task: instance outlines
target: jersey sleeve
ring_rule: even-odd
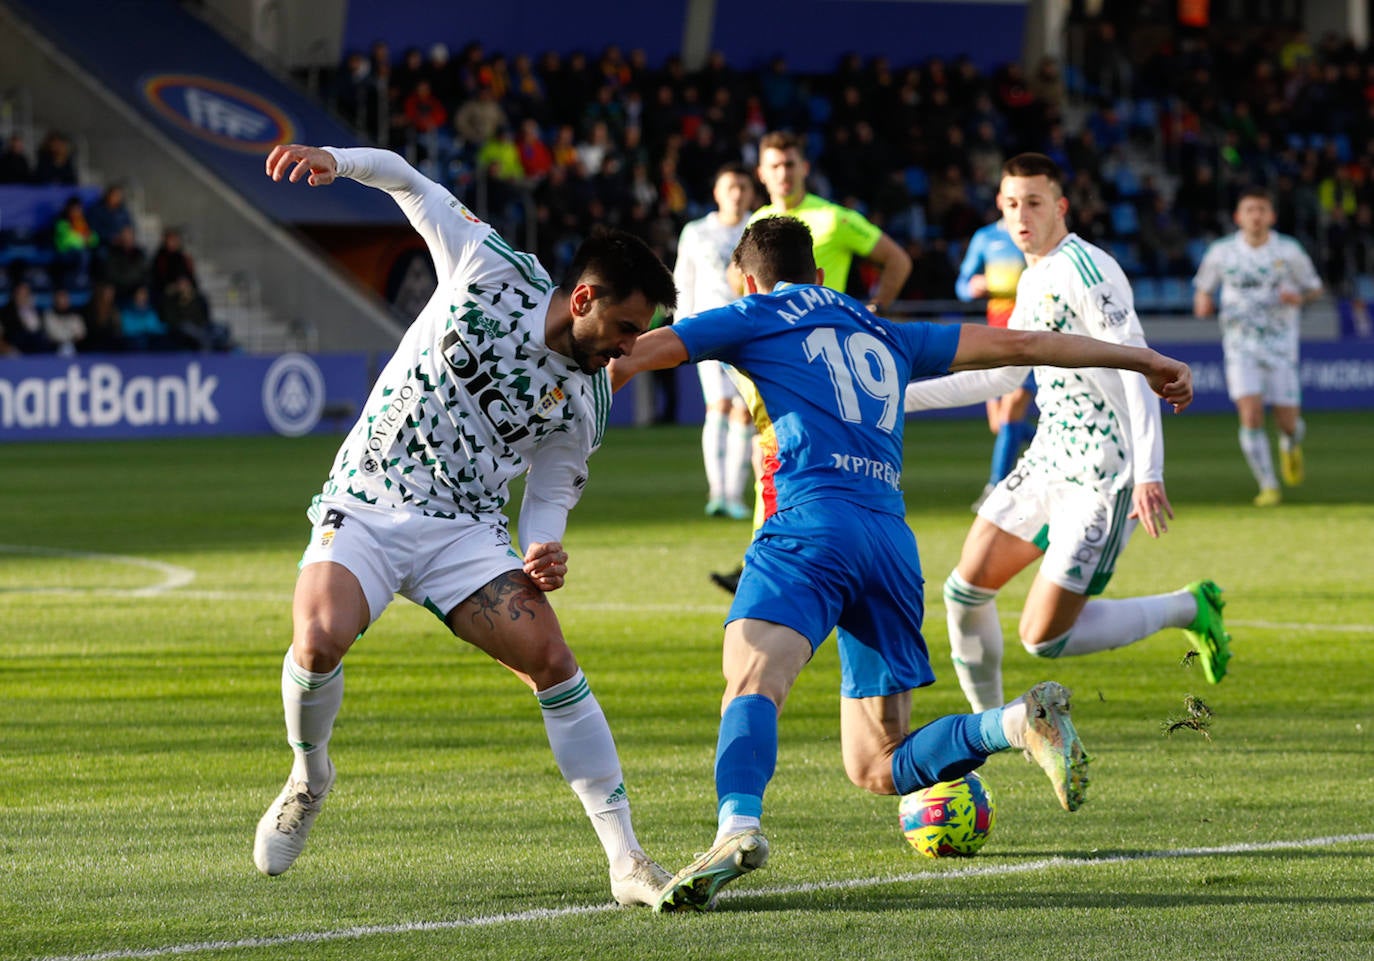
[[[1314,292],[1322,289],[1322,282],[1309,255],[1299,242],[1290,237],[1289,242],[1292,252],[1294,281],[1300,289],[1306,292]]]
[[[575,430],[555,434],[542,441],[531,456],[518,520],[518,533],[522,555],[531,543],[562,540],[566,529],[568,515],[579,499],[588,479],[588,460],[591,453]]]
[[[1160,402],[1151,390],[1144,376],[1133,371],[1108,371],[1121,377],[1126,399],[1130,424],[1133,480],[1135,484],[1163,481],[1164,454],[1162,418]]]
[[[485,239],[492,229],[473,214],[445,188],[423,176],[399,155],[391,151],[372,148],[342,148],[326,147],[338,163],[338,175],[387,192],[399,206],[413,227],[425,241],[440,280],[448,278],[468,250]]]
[[[699,313],[676,321],[671,329],[680,337],[688,353],[689,361],[694,363],[707,358],[732,362],[733,348],[757,333],[759,326],[754,316],[746,309],[753,298],[745,297],[728,305]]]
[[[862,257],[866,257],[873,251],[882,235],[882,229],[867,220],[862,214],[849,208],[836,205],[836,239],[847,249]]]
[[[696,269],[695,241],[696,231],[693,223],[687,223],[681,231],[673,274],[678,297],[676,313],[677,317],[685,317],[695,313],[694,304]]]
[[[1213,242],[1206,250],[1193,279],[1193,285],[1195,290],[1210,294],[1220,285],[1220,248],[1218,242]]]
[[[969,302],[975,299],[969,287],[970,280],[974,276],[985,272],[986,230],[981,228],[974,233],[961,263],[955,286],[955,294],[960,301]]]

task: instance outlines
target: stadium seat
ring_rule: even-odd
[[[1132,280],[1135,306],[1137,313],[1151,313],[1159,311],[1162,304],[1161,285],[1159,280],[1151,277],[1140,277]]]
[[[1161,308],[1171,312],[1181,312],[1190,313],[1192,308],[1192,287],[1190,281],[1177,277],[1168,277],[1163,280],[1161,286]]]
[[[1202,260],[1210,244],[1209,241],[1203,238],[1195,238],[1189,240],[1186,245],[1187,255],[1194,269],[1200,266]]]
[[[1141,185],[1139,177],[1135,171],[1129,164],[1123,163],[1117,169],[1113,177],[1113,184],[1119,199],[1129,199],[1138,196],[1141,189]]]
[[[1115,240],[1109,242],[1106,246],[1123,271],[1129,275],[1139,274],[1144,271],[1144,266],[1141,261],[1137,245],[1135,243],[1123,240]]]
[[[925,198],[929,192],[929,180],[928,175],[924,168],[915,165],[905,168],[905,183],[908,191],[915,198]]]
[[[832,113],[832,105],[830,99],[823,95],[812,95],[808,102],[809,115],[813,124],[818,125],[825,125],[829,120]]]
[[[1130,238],[1138,235],[1140,227],[1138,213],[1134,204],[1127,201],[1120,201],[1113,204],[1110,211],[1112,231],[1118,238]]]

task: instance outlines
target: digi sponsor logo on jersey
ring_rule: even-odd
[[[478,407],[492,425],[499,437],[508,444],[513,444],[529,435],[530,428],[513,420],[515,414],[490,372],[485,369],[464,339],[455,331],[450,331],[441,342],[442,354],[446,364],[476,401]]]
[[[377,416],[374,422],[366,444],[366,453],[361,464],[361,471],[368,475],[375,475],[383,471],[383,455],[392,446],[399,431],[419,395],[418,389],[414,383],[407,382],[394,392],[387,404]]]
[[[86,368],[74,363],[68,367],[64,376],[50,378],[30,377],[15,381],[0,378],[0,427],[33,429],[69,426],[79,428],[106,428],[121,425],[134,426],[216,424],[221,418],[213,400],[219,377],[203,375],[200,362],[188,362],[184,375],[125,377],[124,372],[115,364],[95,363]]]
[[[835,469],[866,477],[877,479],[895,491],[900,491],[901,473],[898,467],[887,462],[850,454],[831,453]]]

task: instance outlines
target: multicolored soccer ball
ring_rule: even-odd
[[[901,800],[899,811],[902,830],[907,840],[916,851],[931,858],[972,856],[985,844],[995,824],[995,806],[993,797],[985,782],[975,772],[953,781],[942,782],[904,796]]]

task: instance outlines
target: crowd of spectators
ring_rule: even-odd
[[[30,229],[0,231],[0,356],[187,350],[226,351],[234,347],[228,328],[211,318],[207,301],[199,289],[193,261],[184,248],[180,229],[164,230],[159,248],[151,255],[139,244],[137,230],[121,184],[108,184],[93,203],[73,192],[52,221]],[[43,188],[79,186],[72,142],[59,132],[48,133],[31,161],[22,135],[10,136],[0,157],[0,185]]]
[[[712,174],[728,160],[755,165],[758,137],[771,128],[804,133],[818,193],[857,208],[909,249],[915,265],[903,299],[950,299],[959,253],[974,229],[994,218],[999,165],[1010,154],[1030,149],[1051,155],[1066,169],[1072,229],[1107,248],[1136,276],[1187,278],[1207,241],[1231,229],[1229,214],[1239,190],[1257,182],[1274,192],[1280,231],[1294,235],[1312,252],[1330,286],[1338,290],[1355,274],[1370,273],[1374,231],[1374,57],[1335,37],[1311,44],[1300,29],[1144,32],[1126,42],[1104,21],[1073,26],[1083,54],[1068,65],[1046,57],[1029,74],[1015,63],[987,73],[964,55],[907,66],[848,54],[827,75],[798,75],[779,57],[760,70],[737,70],[718,52],[692,72],[676,56],[651,66],[642,51],[607,46],[598,56],[496,52],[472,41],[453,58],[443,43],[394,55],[385,42],[348,55],[333,85],[333,107],[370,139],[402,152],[514,238],[533,238],[543,262],[561,266],[592,223],[612,223],[640,234],[671,262],[682,223],[709,210]]]

